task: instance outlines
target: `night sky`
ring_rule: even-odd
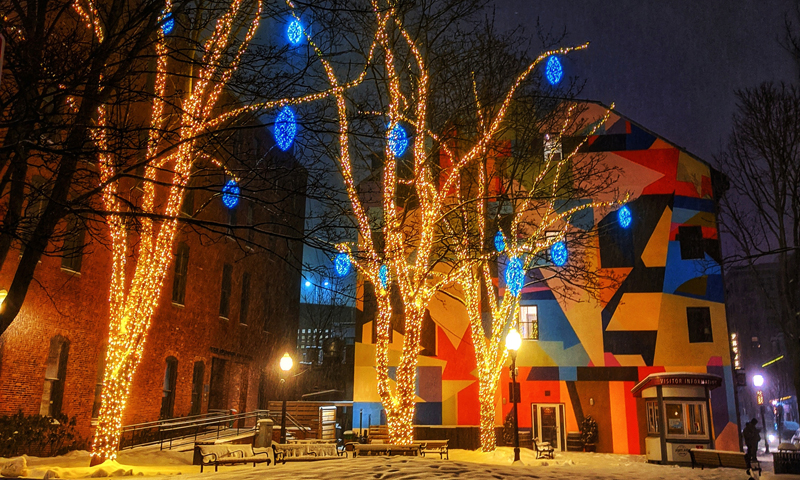
[[[797,0],[667,0],[554,0],[532,1],[496,0],[496,21],[502,26],[524,25],[528,34],[534,34],[537,16],[544,27],[559,31],[566,27],[569,35],[564,45],[591,41],[589,50],[574,54],[565,65],[569,75],[577,75],[588,82],[580,97],[615,103],[618,111],[709,162],[730,133],[732,115],[735,109],[735,89],[755,86],[766,80],[792,82],[798,77],[798,67],[779,43],[784,33],[784,17],[788,12],[796,19],[794,10]]]

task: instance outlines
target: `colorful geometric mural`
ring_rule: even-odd
[[[586,258],[595,268],[618,279],[594,296],[579,293],[566,299],[553,293],[562,286],[553,278],[522,290],[520,305],[537,307],[539,340],[524,340],[516,360],[521,380],[520,428],[539,428],[539,405],[555,405],[563,410],[563,429],[575,433],[586,414],[598,420],[598,451],[644,454],[645,422],[643,400],[632,397],[631,388],[651,373],[670,371],[713,373],[723,378],[722,387],[710,392],[716,448],[738,450],[737,427],[720,262],[720,249],[717,226],[715,188],[721,176],[707,164],[614,111],[604,126],[587,140],[580,153],[603,153],[603,162],[621,173],[617,188],[633,193],[628,205],[632,222],[623,228],[616,211],[583,213],[580,219],[572,219],[573,227],[585,229],[598,227],[596,258]],[[479,425],[477,374],[466,311],[453,295],[440,294],[430,303],[426,352],[419,357],[417,425]],[[366,311],[359,321],[356,343],[354,405],[356,420],[361,409],[365,425],[369,415],[373,424],[381,422],[381,408],[376,389],[371,316]],[[506,368],[498,390],[496,422],[498,426],[512,407],[508,400],[508,372]],[[603,105],[588,103],[585,118],[600,118],[606,109]],[[394,329],[394,357],[398,357],[403,332]],[[541,275],[537,269],[527,275]]]

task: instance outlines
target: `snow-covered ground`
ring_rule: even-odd
[[[557,452],[555,460],[536,460],[534,452],[522,448],[522,465],[512,465],[513,451],[510,447],[499,447],[495,453],[460,450],[450,450],[450,460],[441,460],[436,456],[424,458],[400,457],[379,457],[341,458],[312,462],[298,462],[275,466],[223,466],[215,473],[212,467],[200,475],[199,466],[191,465],[192,452],[160,451],[156,449],[138,449],[121,452],[117,460],[90,468],[88,452],[74,452],[60,457],[50,458],[26,457],[28,478],[76,478],[122,476],[153,476],[180,475],[195,479],[217,480],[310,479],[358,479],[367,478],[393,480],[438,478],[501,479],[505,478],[582,480],[587,479],[629,480],[636,479],[653,479],[744,480],[748,477],[743,470],[723,469],[693,470],[689,467],[661,466],[646,463],[644,456],[588,453]],[[774,475],[766,471],[762,477],[786,480],[800,480],[800,475]],[[0,459],[0,466],[10,460]]]

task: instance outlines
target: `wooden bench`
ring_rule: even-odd
[[[537,438],[533,438],[532,441],[534,449],[536,452],[536,459],[545,458],[554,459],[554,448],[547,442],[539,442]]]
[[[449,440],[420,440],[422,441],[415,442],[411,445],[419,445],[420,451],[423,457],[427,453],[438,453],[443,460],[445,458],[449,460],[449,451],[448,444]]]
[[[403,456],[419,456],[421,453],[420,445],[404,445],[382,444],[354,444],[353,458],[360,456],[373,456],[377,455],[388,456],[392,456],[396,455]]]
[[[700,466],[703,470],[705,466],[714,467],[736,468],[746,470],[750,476],[751,471],[758,471],[760,476],[762,470],[757,459],[752,460],[749,465],[745,453],[739,452],[692,448],[690,452],[692,467]]]
[[[205,465],[214,465],[216,473],[219,465],[232,465],[252,463],[254,467],[259,463],[265,463],[269,465],[271,461],[268,452],[263,452],[255,453],[251,445],[203,445],[199,447],[201,459],[201,474]]]

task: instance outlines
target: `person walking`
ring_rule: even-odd
[[[747,452],[746,459],[749,465],[753,460],[757,460],[758,443],[760,442],[760,431],[756,426],[758,422],[754,417],[750,422],[747,423],[743,431],[743,436],[744,442],[747,448]]]

